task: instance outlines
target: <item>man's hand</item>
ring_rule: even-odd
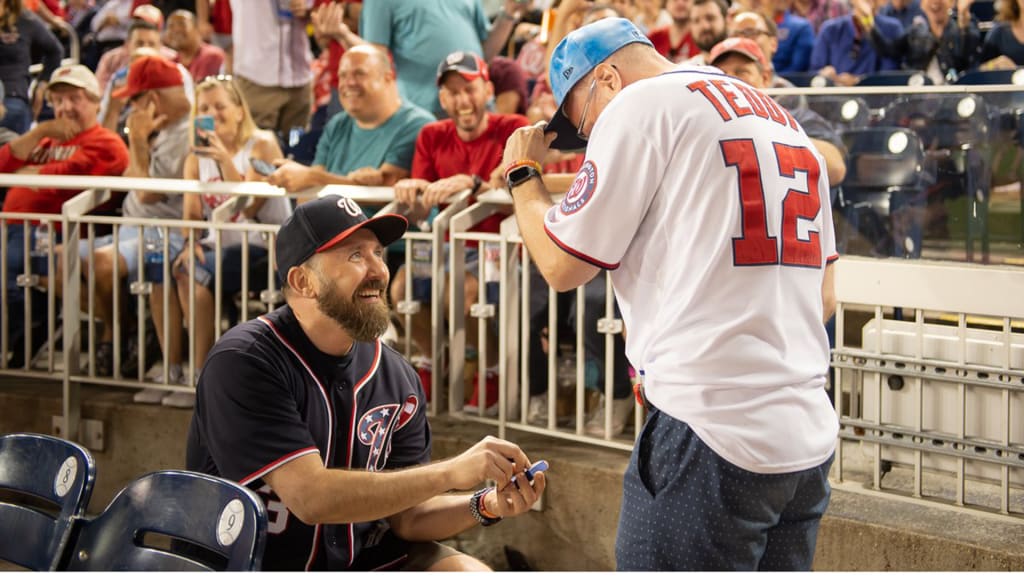
[[[508,139],[505,146],[502,165],[503,174],[512,163],[525,160],[543,163],[549,151],[550,145],[556,137],[556,133],[545,134],[544,129],[547,122],[541,121],[532,125],[518,128]]]
[[[425,190],[430,183],[422,179],[408,178],[397,181],[394,187],[395,199],[401,203],[411,207],[417,202],[417,196],[421,191]]]
[[[522,471],[516,474],[516,482],[511,482],[501,489],[497,489],[487,494],[484,505],[487,510],[495,515],[503,518],[516,516],[528,511],[544,492],[546,485],[546,477],[542,471],[534,475],[533,486]]]
[[[516,444],[490,436],[487,436],[475,445],[455,458],[445,461],[448,484],[454,490],[468,490],[488,480],[494,481],[500,489],[505,490],[514,475],[528,469],[530,464],[524,452]],[[516,482],[523,482],[526,480],[521,478]]]
[[[425,206],[433,206],[441,203],[454,194],[473,187],[474,181],[472,176],[464,174],[459,174],[430,183],[424,190],[422,201]]]
[[[292,192],[312,186],[313,184],[310,173],[311,168],[290,160],[275,160],[274,164],[278,167],[276,171],[267,178],[267,183],[284,188],[288,191]]]
[[[384,181],[383,173],[380,169],[371,167],[363,167],[349,173],[347,177],[353,180],[355,184],[365,186],[382,186]]]
[[[319,35],[322,35],[337,40],[342,38],[350,32],[349,27],[343,21],[345,10],[345,5],[341,3],[328,3],[322,5],[312,13],[312,21],[314,32]]]
[[[133,141],[145,141],[165,123],[167,118],[166,115],[156,113],[156,107],[151,99],[145,107],[134,107],[127,117],[126,124],[129,134],[129,138]]]
[[[76,136],[81,130],[81,126],[75,121],[64,118],[56,118],[54,119],[38,123],[35,129],[42,137],[47,137],[59,141],[64,142],[69,140]]]

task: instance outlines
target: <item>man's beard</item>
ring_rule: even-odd
[[[700,38],[694,38],[694,42],[701,51],[707,53],[716,45],[720,42],[725,40],[727,37],[726,33],[722,32],[721,34],[717,34],[712,33],[704,35]],[[704,41],[705,37],[709,40]]]
[[[321,312],[335,321],[356,341],[373,341],[384,333],[388,327],[390,319],[388,306],[384,298],[387,283],[371,280],[360,285],[355,291],[352,298],[346,298],[329,282],[322,283],[328,288],[317,296],[318,307]],[[358,294],[366,290],[380,290],[381,298],[375,303],[360,302]]]

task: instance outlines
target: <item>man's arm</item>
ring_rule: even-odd
[[[823,322],[827,323],[835,313],[837,305],[837,300],[835,294],[834,271],[834,261],[826,263],[822,286]]]
[[[830,186],[836,186],[842,183],[845,177],[847,167],[843,152],[836,146],[829,141],[813,138],[810,139],[815,148],[824,158],[826,164],[827,174]]]
[[[566,291],[584,284],[594,278],[600,269],[568,253],[556,244],[546,232],[544,223],[547,212],[554,205],[550,193],[542,179],[532,178],[509,191],[513,199],[514,209],[521,234],[533,260],[549,285],[557,291]],[[507,141],[502,165],[507,168],[516,161],[529,160],[542,163],[556,134],[545,135],[541,124],[517,129]]]
[[[309,167],[290,160],[279,160],[274,163],[279,168],[266,179],[270,184],[284,188],[290,192],[301,190],[307,188],[332,184],[349,185],[358,184],[354,180],[346,175],[339,175],[328,172],[324,166],[318,165]]]
[[[340,524],[371,521],[392,516],[422,504],[435,497],[451,490],[468,490],[490,479],[503,487],[509,484],[513,475],[526,469],[530,465],[523,451],[512,443],[488,436],[465,452],[452,459],[427,465],[390,472],[373,472],[325,468],[318,454],[306,454],[268,473],[264,479],[290,511],[306,524]]]
[[[152,176],[150,172],[151,160],[151,150],[150,137],[156,130],[158,126],[165,122],[165,116],[156,114],[154,103],[150,102],[146,107],[134,107],[127,120],[127,127],[129,131],[129,165],[123,174],[127,177],[148,178]],[[143,203],[154,203],[159,202],[166,198],[164,194],[154,192],[136,191],[138,200]]]
[[[487,37],[483,42],[484,60],[489,61],[500,52],[505,45],[515,26],[519,21],[521,17],[522,5],[514,0],[505,0],[502,10],[498,15]]]

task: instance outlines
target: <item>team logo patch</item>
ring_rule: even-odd
[[[362,211],[358,204],[353,200],[347,197],[341,196],[337,203],[338,208],[345,210],[351,217],[358,217],[362,212]]]
[[[359,442],[370,448],[367,465],[369,471],[382,470],[386,461],[390,443],[389,439],[399,408],[399,404],[385,404],[371,409],[364,413],[358,422],[357,431]]]
[[[560,208],[561,212],[567,215],[575,213],[584,207],[592,197],[597,183],[597,170],[592,161],[588,160],[582,166],[576,176],[572,184],[562,201]]]

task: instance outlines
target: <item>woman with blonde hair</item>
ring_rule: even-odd
[[[184,164],[184,178],[204,182],[236,182],[265,180],[252,166],[253,159],[271,164],[283,156],[276,139],[272,133],[257,128],[243,97],[230,77],[207,77],[196,86],[194,112],[198,125],[212,116],[213,129],[196,128],[194,145]],[[191,327],[195,343],[194,379],[198,374],[214,341],[215,327],[220,318],[214,317],[215,299],[233,295],[241,290],[243,274],[249,274],[249,290],[257,291],[267,288],[267,238],[260,232],[248,232],[249,270],[242,270],[244,233],[236,230],[211,231],[202,239],[196,231],[193,244],[187,243],[172,265],[180,310],[179,321],[190,316],[189,286],[194,283],[195,326]],[[281,224],[291,212],[289,200],[283,197],[251,198],[246,207],[232,218],[231,222],[254,222],[266,224]],[[215,208],[236,197],[229,194],[189,194],[184,197],[183,217],[187,220],[209,220]],[[172,326],[170,347],[168,351],[170,379],[188,382],[188,375],[182,368],[181,330]],[[175,393],[162,399],[162,404],[190,408],[195,397],[186,393]],[[216,254],[215,250],[217,233],[221,242],[221,294],[215,294]],[[194,258],[194,277],[190,276],[190,258]],[[157,326],[158,333],[162,336],[162,327]]]

